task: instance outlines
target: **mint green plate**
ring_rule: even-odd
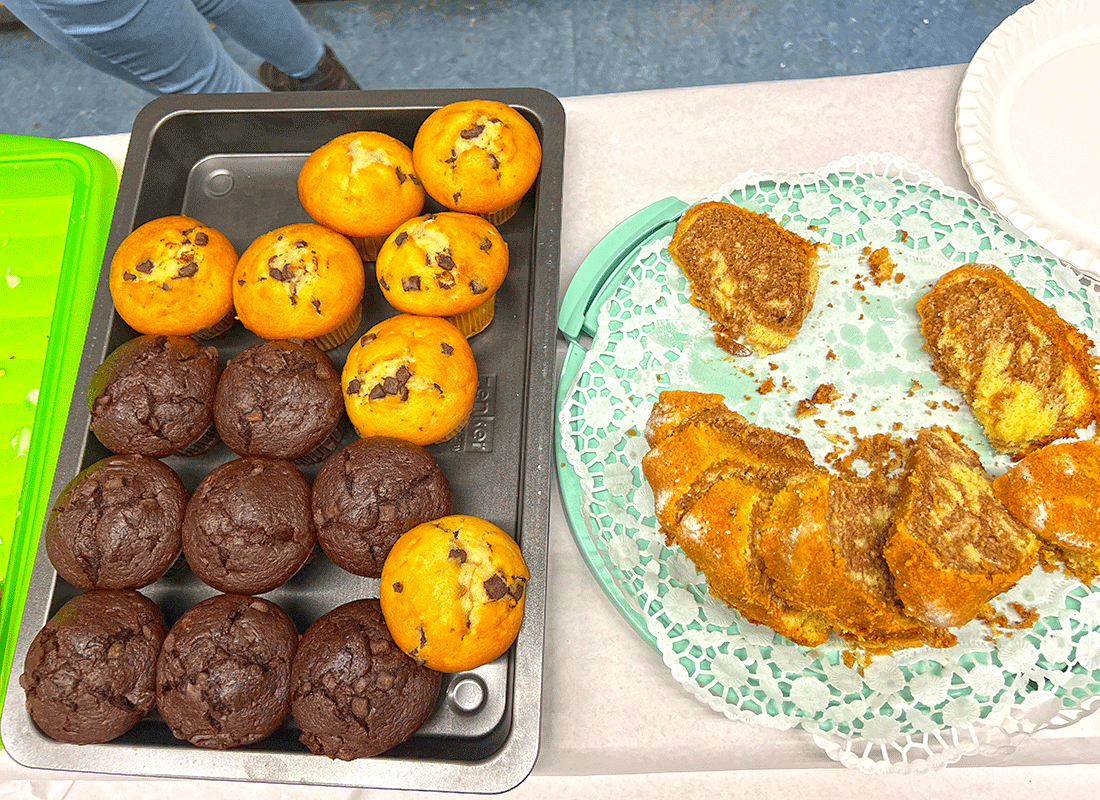
[[[5,690],[29,579],[42,526],[92,304],[101,269],[118,180],[114,166],[104,154],[80,144],[35,137],[0,135],[0,408],[0,653],[0,697]]]
[[[915,165],[887,153],[849,157],[812,173],[746,173],[709,196],[769,214],[791,230],[826,245],[814,308],[792,345],[765,358],[735,358],[714,346],[710,319],[690,302],[690,288],[666,248],[684,204],[672,197],[640,211],[609,234],[582,263],[563,300],[558,327],[569,343],[558,390],[557,468],[563,505],[579,551],[601,588],[627,622],[662,656],[673,678],[697,699],[730,718],[780,729],[802,727],[837,758],[877,772],[949,763],[964,755],[963,739],[979,748],[1015,742],[1028,731],[1071,724],[1100,705],[1100,587],[1038,568],[993,603],[1009,619],[1021,608],[1035,611],[1035,623],[1010,635],[998,635],[979,620],[957,629],[958,645],[949,649],[909,648],[852,665],[844,657],[850,645],[835,636],[817,648],[799,647],[768,628],[752,625],[708,593],[706,582],[678,547],[668,545],[653,516],[654,498],[639,465],[648,448],[643,433],[654,401],[665,388],[722,393],[728,405],[758,424],[800,436],[821,465],[844,453],[856,437],[885,432],[908,437],[929,424],[951,425],[977,451],[992,475],[1007,467],[1008,457],[993,451],[959,394],[940,383],[923,348],[914,303],[942,274],[971,260],[995,264],[1096,341],[1100,285],[1066,266],[968,196],[951,189]],[[870,251],[886,246],[898,269],[890,280],[876,283],[866,262]],[[822,384],[831,384],[841,396],[803,419],[794,410]]]

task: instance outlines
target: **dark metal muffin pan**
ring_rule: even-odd
[[[256,236],[287,223],[311,221],[297,198],[296,175],[310,152],[339,134],[359,130],[385,131],[411,146],[420,124],[435,108],[462,99],[496,99],[516,107],[537,129],[544,148],[541,174],[514,217],[498,226],[510,249],[510,272],[497,297],[494,323],[470,341],[479,367],[479,391],[472,419],[456,439],[429,448],[453,485],[454,511],[485,517],[516,537],[530,569],[524,622],[515,646],[497,661],[471,672],[445,676],[436,712],[412,739],[381,756],[345,762],[311,754],[300,742],[293,719],[261,744],[230,751],[205,750],[175,739],[155,711],[125,736],[104,745],[65,745],[45,737],[28,717],[18,679],[29,644],[46,620],[79,591],[56,575],[40,542],[27,596],[0,727],[5,750],[26,767],[126,775],[497,793],[518,785],[532,770],[538,749],[549,520],[555,342],[565,121],[563,108],[554,96],[536,89],[474,89],[163,97],[150,102],[135,121],[50,501],[84,467],[109,454],[90,433],[85,399],[92,372],[114,347],[136,334],[114,312],[107,281],[111,255],[128,232],[151,219],[172,214],[191,215],[227,234],[240,254]],[[354,576],[336,567],[318,548],[304,567],[283,586],[263,595],[286,609],[302,632],[317,617],[346,601],[378,595],[378,581]],[[164,577],[141,591],[163,608],[169,626],[196,602],[217,592],[198,581],[181,558]],[[236,456],[222,443],[202,456],[165,458],[191,491],[212,468]],[[364,318],[357,336],[330,353],[339,368],[356,337],[381,319],[397,313],[383,299],[368,262]],[[223,362],[258,340],[238,324],[213,342]],[[344,416],[342,446],[353,442],[356,434]],[[302,468],[312,480],[320,465]],[[429,199],[426,211],[442,209]]]

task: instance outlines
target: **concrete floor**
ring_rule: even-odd
[[[364,88],[444,88],[486,86],[535,86],[566,96],[697,85],[870,73],[969,61],[981,42],[1003,19],[1025,3],[1019,0],[568,0],[313,0],[299,6]],[[136,114],[153,96],[57,52],[21,25],[0,26],[0,131],[58,138],[128,131]],[[230,41],[230,53],[253,73],[260,60]]]

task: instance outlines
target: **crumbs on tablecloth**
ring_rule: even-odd
[[[834,466],[839,473],[851,477],[856,477],[869,471],[885,477],[897,476],[903,472],[913,443],[912,439],[898,437],[885,433],[877,433],[867,436],[855,435],[854,444],[850,451],[839,457]]]

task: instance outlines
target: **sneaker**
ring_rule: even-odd
[[[359,90],[361,88],[337,59],[330,47],[326,44],[324,53],[315,72],[311,75],[304,78],[295,78],[280,70],[269,62],[263,62],[259,69],[259,79],[268,88],[273,91]]]

